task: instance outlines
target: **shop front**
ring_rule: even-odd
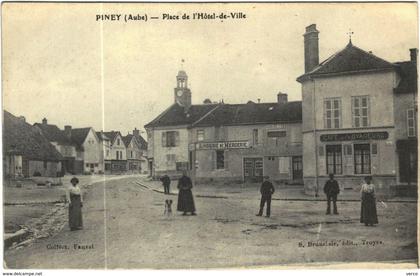
[[[213,182],[230,183],[261,183],[264,176],[269,176],[272,181],[278,183],[290,184],[295,183],[302,183],[302,171],[303,167],[302,160],[301,151],[291,147],[294,151],[295,156],[289,152],[283,152],[283,154],[276,153],[265,147],[255,147],[248,141],[226,141],[222,142],[202,142],[190,144],[190,163],[195,165],[190,167],[197,183],[209,183]]]
[[[317,150],[314,154],[316,159],[315,163],[317,175],[314,177],[304,175],[305,191],[312,191],[318,195],[322,194],[322,188],[328,178],[329,174],[334,174],[339,183],[342,190],[357,190],[360,186],[365,176],[371,175],[376,186],[379,192],[389,193],[392,188],[396,183],[395,156],[395,144],[393,138],[393,129],[386,129],[388,130],[362,131],[353,130],[354,132],[337,131],[330,133],[320,132],[317,136],[318,141]],[[311,164],[304,163],[307,166]]]

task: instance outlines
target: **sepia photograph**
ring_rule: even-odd
[[[417,110],[418,2],[362,2],[192,3],[2,2],[2,170],[3,270],[80,269],[112,270],[119,269],[256,269],[319,266],[417,269],[418,264],[418,114]]]

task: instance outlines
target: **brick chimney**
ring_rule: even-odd
[[[284,104],[288,102],[288,95],[285,93],[279,92],[277,95],[277,102],[280,104]]]
[[[140,132],[136,127],[133,131],[133,135],[136,137],[139,137],[140,136]]]
[[[71,134],[72,126],[68,125],[67,125],[65,126],[64,127],[64,132],[65,136],[69,139],[71,139]]]
[[[22,122],[26,122],[26,118],[23,116],[19,116],[19,118]]]
[[[319,32],[316,28],[316,24],[312,24],[306,27],[306,31],[304,35],[304,47],[305,69],[305,73],[309,72],[319,65],[319,57],[318,36]]]
[[[43,118],[42,123],[43,125],[47,125],[48,122],[46,118]]]
[[[415,63],[416,65],[417,63],[417,55],[418,49],[416,48],[411,48],[410,51],[410,58],[411,62]]]

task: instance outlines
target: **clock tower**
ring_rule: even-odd
[[[189,88],[188,87],[188,77],[185,71],[181,70],[176,77],[177,82],[177,86],[174,90],[174,94],[175,102],[176,103],[181,106],[188,108],[191,106],[191,92]]]

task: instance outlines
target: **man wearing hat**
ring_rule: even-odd
[[[324,186],[324,193],[326,194],[327,198],[327,209],[326,214],[329,215],[331,211],[331,201],[333,201],[334,214],[338,214],[336,202],[337,200],[337,195],[339,194],[340,190],[338,183],[334,178],[334,174],[330,173],[329,176],[329,180],[327,180]]]
[[[269,176],[265,176],[262,184],[260,188],[261,198],[260,204],[260,208],[259,213],[255,216],[262,216],[265,203],[267,203],[266,213],[266,217],[270,217],[271,207],[271,197],[275,190],[273,185],[269,180]]]

